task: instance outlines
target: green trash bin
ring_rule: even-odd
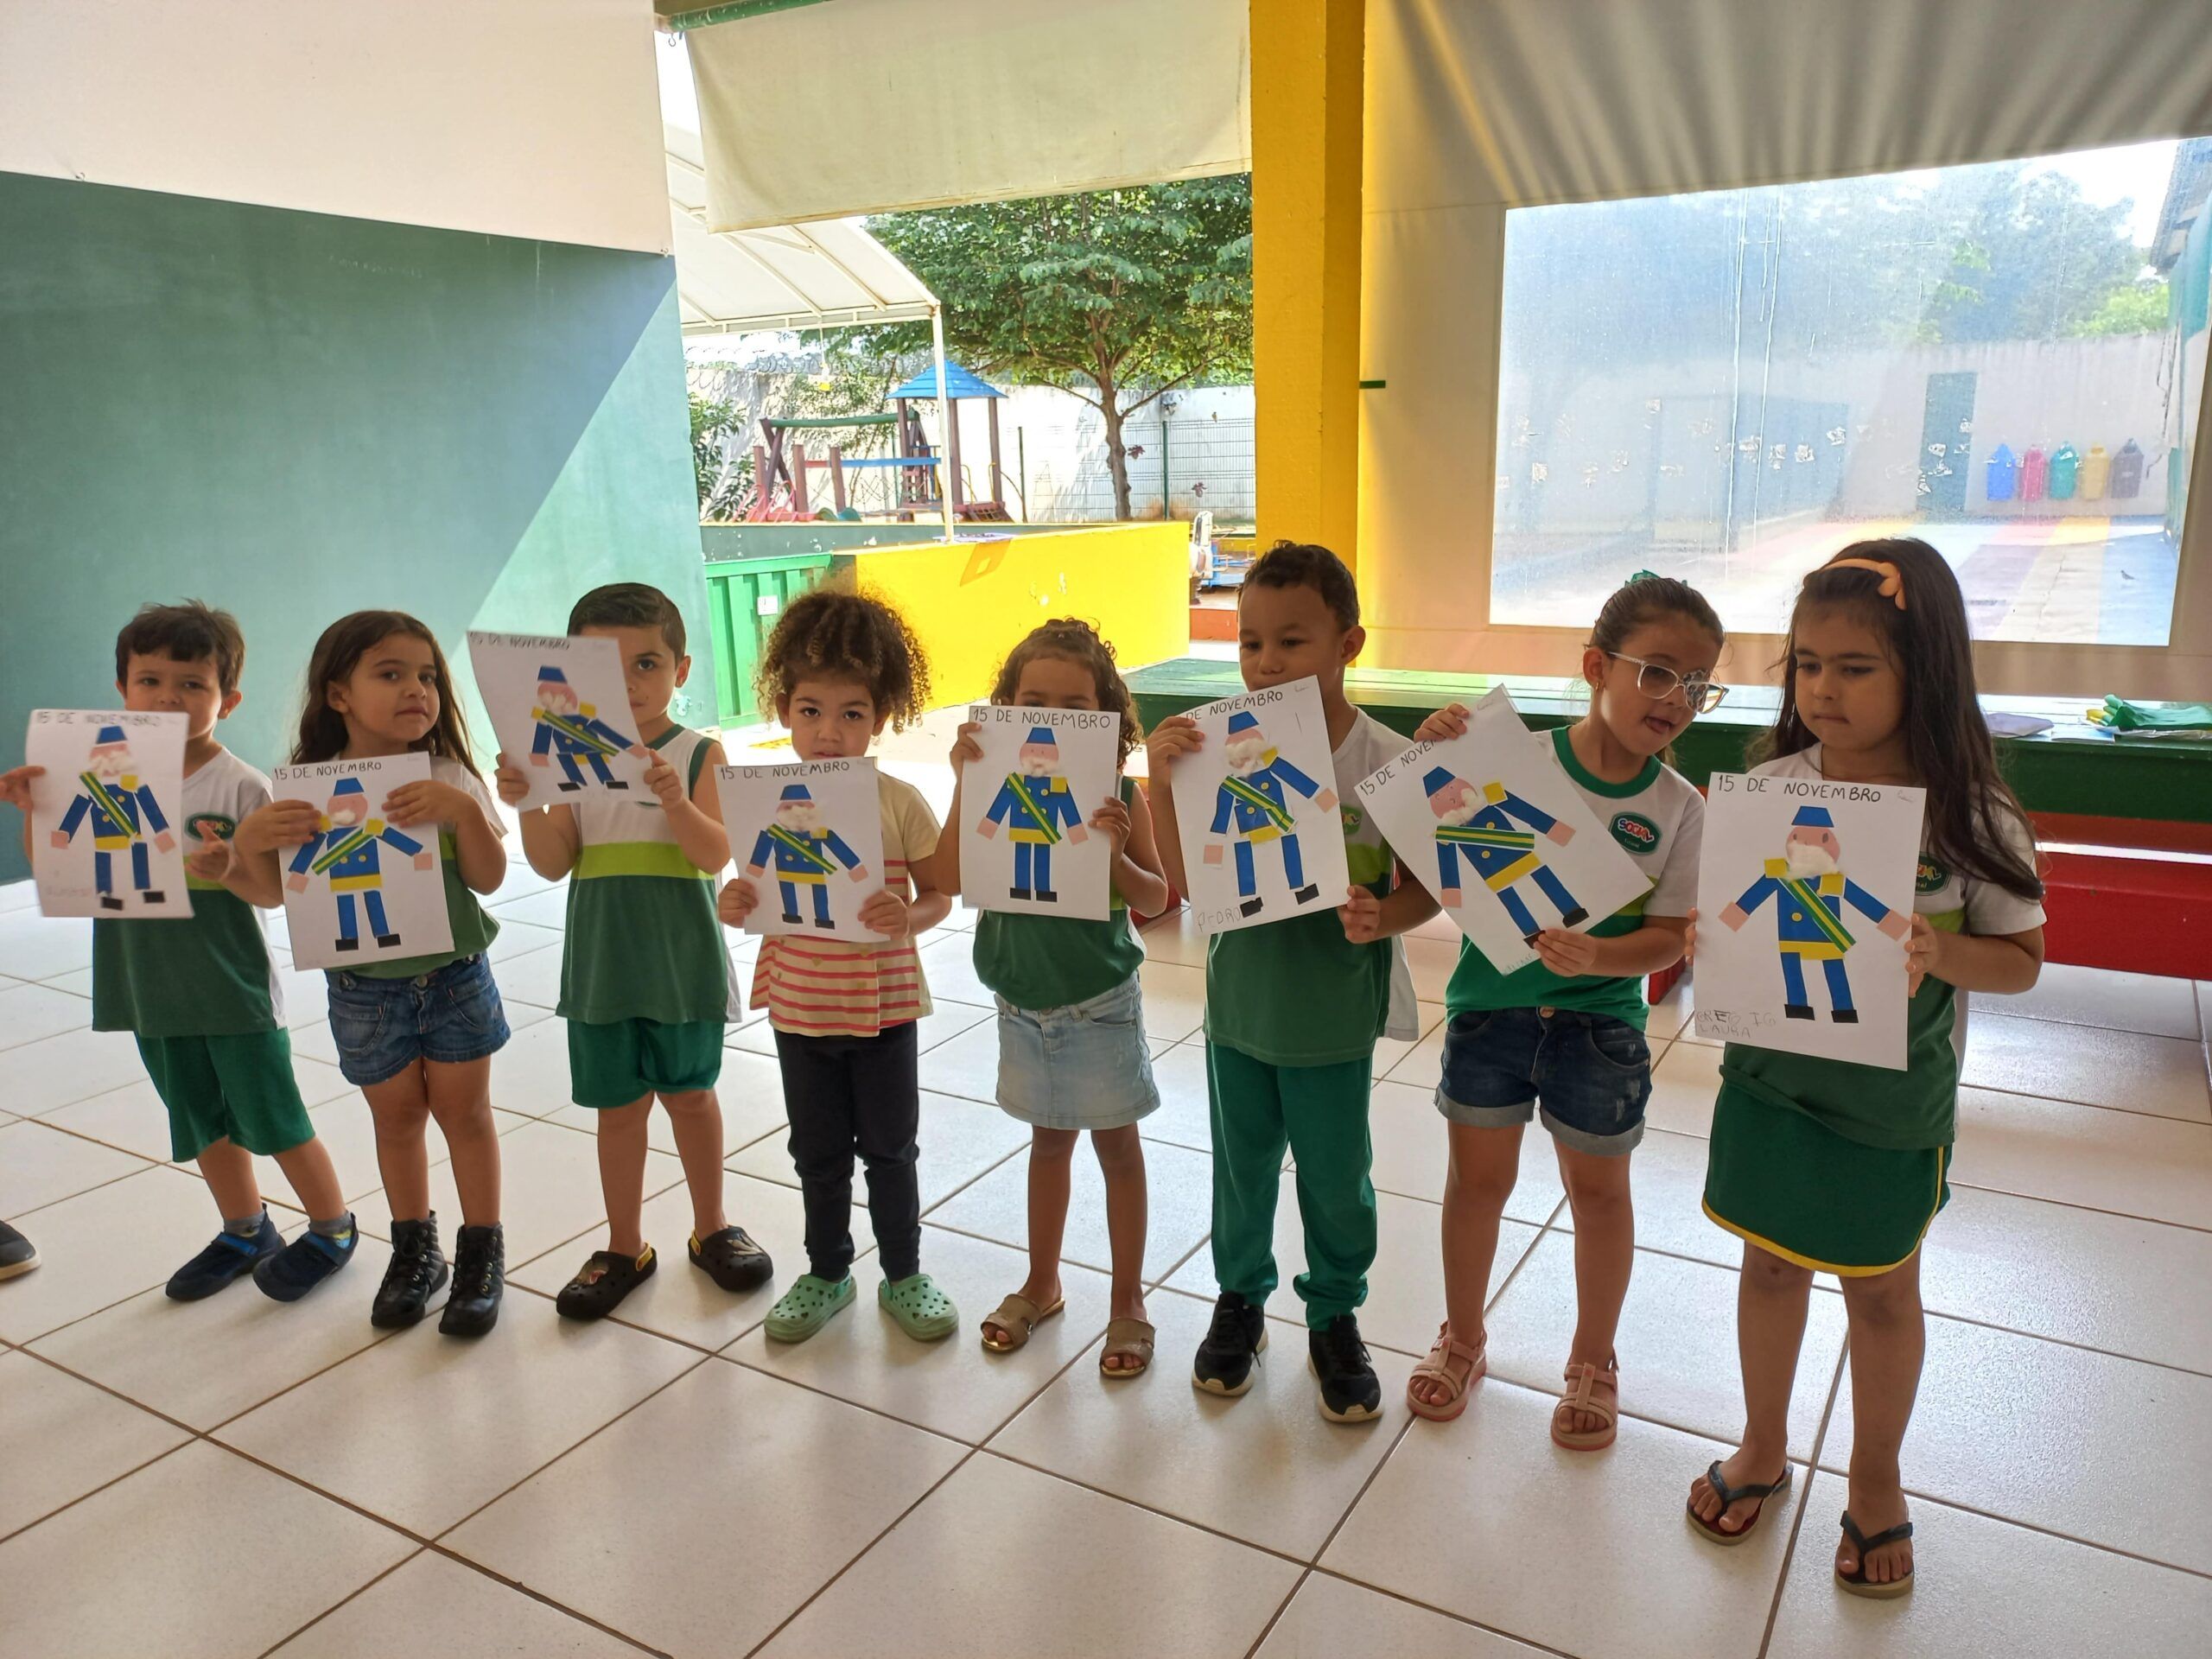
[[[2075,493],[2080,466],[2080,457],[2073,446],[2068,444],[2062,447],[2050,457],[2048,495],[2053,500],[2072,499]]]
[[[724,728],[754,724],[773,718],[773,711],[758,709],[752,682],[766,637],[791,601],[826,579],[836,560],[831,553],[749,557],[707,563],[705,569],[710,625],[715,649],[717,722]]]

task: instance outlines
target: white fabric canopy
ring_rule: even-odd
[[[726,231],[828,218],[1090,190],[1250,169],[1248,0],[833,0],[710,26],[687,33],[709,161],[708,226]]]
[[[867,231],[857,217],[716,234],[704,224],[706,191],[698,135],[672,124],[665,127],[668,181],[683,329],[686,335],[846,326],[929,318],[936,301],[918,277]]]

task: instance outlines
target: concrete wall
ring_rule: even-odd
[[[1186,521],[1198,508],[1211,509],[1217,519],[1250,523],[1255,509],[1253,388],[1243,385],[1197,389],[1168,395],[1173,401],[1163,443],[1158,403],[1147,406],[1125,429],[1125,442],[1145,451],[1128,462],[1133,511],[1139,518],[1162,517],[1163,455],[1171,515]],[[1103,416],[1071,393],[1050,387],[1016,386],[1001,406],[1002,451],[1009,474],[1018,474],[1018,457],[1026,454],[1028,517],[1033,520],[1061,522],[1109,520],[1115,512],[1110,476],[1107,466]],[[987,436],[981,410],[971,407],[963,415],[963,455],[980,486]]]

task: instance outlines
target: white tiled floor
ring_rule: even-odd
[[[1840,1298],[1817,1292],[1791,1421],[1799,1481],[1760,1536],[1738,1551],[1707,1549],[1678,1520],[1688,1484],[1737,1426],[1733,1306],[1738,1248],[1697,1209],[1719,1051],[1682,1032],[1689,988],[1654,1012],[1655,1093],[1635,1179],[1640,1260],[1621,1331],[1625,1422],[1611,1452],[1583,1458],[1554,1449],[1545,1428],[1573,1319],[1573,1228],[1547,1138],[1529,1134],[1493,1278],[1491,1374],[1457,1424],[1411,1423],[1401,1389],[1441,1314],[1437,1238],[1446,1135],[1430,1108],[1452,941],[1439,928],[1414,940],[1423,1040],[1379,1051],[1373,1125],[1382,1243],[1363,1319],[1387,1393],[1381,1422],[1334,1428],[1315,1414],[1289,1280],[1302,1264],[1293,1172],[1282,1178],[1271,1345],[1253,1391],[1236,1402],[1196,1395],[1184,1379],[1212,1288],[1201,942],[1178,918],[1148,932],[1145,988],[1163,1108],[1147,1122],[1155,1372],[1133,1383],[1098,1376],[1109,1262],[1096,1163],[1079,1154],[1064,1272],[1068,1309],[1012,1357],[981,1352],[974,1325],[1024,1274],[1026,1132],[993,1106],[996,1047],[961,913],[925,943],[940,1010],[923,1033],[925,1259],[963,1307],[961,1336],[917,1347],[878,1311],[864,1211],[855,1212],[861,1302],[809,1345],[769,1344],[760,1321],[804,1259],[772,1037],[758,1021],[731,1031],[722,1084],[728,1207],[776,1255],[776,1284],[736,1299],[683,1263],[690,1204],[665,1126],[656,1124],[645,1218],[664,1267],[607,1325],[561,1324],[549,1299],[601,1236],[590,1115],[567,1105],[563,1028],[552,1018],[566,894],[517,870],[495,963],[518,1034],[497,1065],[513,1285],[499,1331],[474,1346],[368,1327],[365,1303],[386,1247],[371,1236],[355,1273],[296,1307],[237,1291],[180,1307],[158,1286],[210,1226],[198,1178],[165,1166],[165,1122],[128,1038],[91,1033],[86,938],[0,887],[0,1211],[41,1245],[44,1266],[0,1287],[0,1659],[115,1654],[946,1655],[1573,1656],[2196,1656],[2212,1611],[2212,1094],[2206,1084],[2204,987],[2057,969],[2033,995],[1977,1007],[1950,1208],[1929,1239],[1928,1365],[1907,1454],[1923,1582],[1900,1605],[1840,1596],[1827,1572],[1853,1418]],[[302,1084],[370,1233],[385,1224],[364,1108],[336,1073],[309,976],[290,975]],[[241,1528],[283,1548],[286,1571],[245,1574],[234,1543]]]

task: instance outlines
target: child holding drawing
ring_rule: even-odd
[[[999,1000],[999,1104],[1033,1129],[1029,1174],[1030,1275],[982,1325],[984,1347],[1001,1353],[1022,1347],[1037,1324],[1061,1311],[1060,1251],[1070,1196],[1071,1161],[1083,1131],[1089,1130],[1103,1178],[1113,1269],[1110,1317],[1099,1369],[1109,1378],[1135,1377],[1150,1364],[1155,1332],[1147,1319],[1142,1280],[1147,1198],[1138,1122],[1160,1105],[1143,1026],[1138,972],[1145,954],[1128,921],[1131,910],[1156,914],[1167,895],[1145,798],[1124,778],[1115,798],[1096,804],[1088,826],[1110,841],[1113,853],[1111,912],[1106,921],[987,911],[977,918],[974,950],[977,976]],[[1140,739],[1132,702],[1109,645],[1086,623],[1068,618],[1043,624],[1017,645],[1001,669],[990,701],[1021,708],[1107,710],[1121,716],[1118,762],[1124,765]],[[957,825],[967,798],[968,766],[982,756],[973,723],[963,725],[950,759],[957,778],[951,811]],[[957,835],[945,836],[938,860],[942,890],[957,895],[962,882]]]
[[[1838,1274],[1846,1300],[1855,1430],[1834,1578],[1847,1592],[1889,1598],[1910,1589],[1914,1565],[1898,1457],[1916,1395],[1925,1339],[1918,1279],[1921,1242],[1944,1202],[1969,992],[2023,993],[2038,978],[2044,921],[2034,843],[2022,809],[2000,777],[1976,696],[1968,623],[1958,581],[1942,556],[1916,538],[1855,543],[1803,580],[1792,615],[1777,723],[1754,746],[1755,775],[1924,787],[1926,798],[1919,880],[1905,962],[1911,993],[1904,1073],[1731,1043],[1725,1051],[1709,1150],[1704,1208],[1713,1221],[1746,1241],[1738,1314],[1747,1423],[1740,1448],[1692,1483],[1688,1518],[1701,1535],[1724,1545],[1740,1541],[1758,1523],[1765,1499],[1789,1481],[1786,1418],[1815,1271]]]
[[[1533,935],[1536,962],[1505,975],[1467,940],[1446,992],[1449,1022],[1436,1103],[1451,1128],[1442,1228],[1447,1316],[1430,1353],[1408,1382],[1408,1408],[1434,1421],[1456,1419],[1485,1368],[1484,1307],[1502,1211],[1517,1180],[1523,1128],[1541,1111],[1573,1211],[1579,1318],[1566,1365],[1567,1392],[1552,1415],[1552,1440],[1570,1451],[1611,1446],[1619,1403],[1614,1338],[1634,1259],[1629,1156],[1641,1138],[1651,1078],[1642,978],[1678,961],[1696,889],[1704,804],[1694,787],[1661,760],[1673,738],[1723,696],[1711,680],[1725,638],[1712,607],[1687,583],[1641,573],[1610,596],[1593,626],[1580,664],[1592,705],[1580,720],[1541,739],[1596,817],[1650,880],[1649,893],[1584,931],[1548,928]],[[1418,731],[1422,741],[1455,739],[1466,730],[1468,710],[1455,703],[1431,716]],[[1438,798],[1440,822],[1463,823],[1472,805]]]
[[[172,1300],[200,1300],[249,1273],[272,1299],[293,1301],[351,1262],[358,1240],[338,1178],[300,1096],[273,964],[257,910],[282,902],[274,854],[246,854],[236,843],[238,825],[270,799],[270,781],[219,741],[215,729],[238,705],[245,643],[231,613],[194,603],[143,607],[116,639],[116,681],[126,710],[180,713],[186,721],[181,830],[193,912],[188,922],[94,921],[92,1029],[134,1032],[142,1059],[168,1114],[172,1158],[195,1160],[224,1220],[217,1236],[167,1281]],[[269,1216],[255,1177],[254,1155],[272,1155],[311,1220],[288,1244]],[[41,769],[23,766],[0,777],[0,797],[22,807],[29,815],[28,780]]]
[[[694,1220],[688,1259],[723,1289],[737,1294],[766,1283],[773,1270],[768,1254],[723,1212],[722,1122],[716,1092],[726,1015],[740,1011],[722,933],[715,922],[711,880],[729,858],[714,773],[721,746],[671,719],[669,707],[690,671],[682,615],[664,593],[643,584],[617,583],[588,592],[571,610],[568,632],[610,638],[618,645],[635,734],[653,753],[645,772],[646,797],[580,788],[575,799],[520,814],[524,853],[540,876],[570,879],[558,1012],[566,1020],[574,1100],[595,1112],[602,1190],[608,1213],[608,1249],[594,1252],[556,1300],[564,1318],[602,1319],[657,1269],[657,1255],[641,1232],[651,1110],[657,1097],[668,1115],[690,1188]],[[523,761],[502,753],[496,779],[503,801],[518,805],[531,791]]]
[[[950,905],[933,875],[939,826],[919,792],[901,779],[878,773],[884,885],[863,904],[859,918],[880,940],[776,935],[762,941],[753,986],[753,1006],[767,1007],[782,1073],[793,1160],[803,1188],[809,1268],[777,1302],[765,1323],[766,1335],[782,1343],[809,1339],[854,1300],[851,1188],[855,1152],[866,1166],[869,1209],[881,1264],[878,1303],[916,1341],[938,1341],[957,1327],[957,1308],[919,1266],[918,1023],[931,1008],[913,939],[947,915]],[[906,622],[882,601],[841,588],[821,588],[791,602],[766,643],[756,679],[764,705],[774,706],[801,761],[861,757],[887,725],[901,729],[925,712],[929,670]],[[740,927],[763,898],[759,884],[741,874],[722,887],[717,906],[724,924]]]
[[[435,824],[441,842],[451,948],[429,956],[376,961],[327,974],[330,1022],[343,1074],[367,1096],[375,1125],[379,1166],[392,1219],[391,1260],[372,1304],[372,1324],[387,1329],[415,1325],[449,1275],[430,1205],[426,1127],[435,1118],[446,1140],[463,1214],[441,1332],[478,1337],[495,1325],[505,1286],[499,1153],[489,1095],[490,1059],[510,1033],[485,954],[499,927],[477,900],[498,888],[506,870],[503,826],[476,768],[445,657],[426,626],[404,613],[370,610],[343,617],[323,632],[311,656],[292,764],[427,753],[432,778],[391,791],[378,814],[397,830]],[[317,834],[317,808],[300,800],[266,804],[240,824],[234,845],[249,857],[305,844]]]

